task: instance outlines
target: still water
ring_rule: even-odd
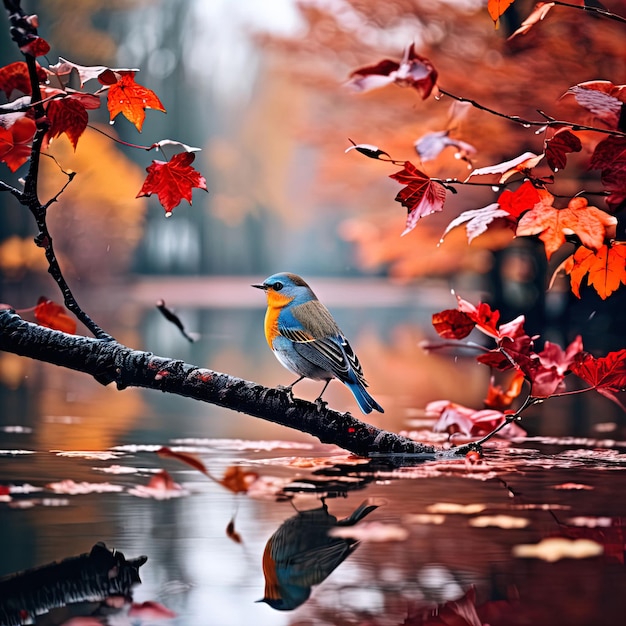
[[[626,609],[624,556],[626,507],[626,445],[614,407],[607,401],[575,405],[559,401],[529,417],[530,437],[493,442],[478,463],[433,461],[400,469],[382,461],[371,465],[299,433],[200,403],[147,391],[104,389],[83,375],[3,356],[3,408],[0,423],[0,577],[90,552],[99,541],[135,562],[141,581],[128,593],[110,593],[108,600],[73,590],[73,603],[38,616],[37,624],[171,624],[176,626],[266,624],[472,624],[592,625],[621,623]],[[359,354],[374,395],[386,408],[385,416],[371,417],[371,423],[396,431],[408,429],[420,440],[446,445],[445,436],[432,434],[418,409],[428,401],[443,398],[479,407],[485,387],[484,372],[468,358],[422,354],[417,344],[427,335],[421,310],[389,302],[367,313],[339,301],[333,311]],[[291,375],[282,369],[262,342],[260,306],[201,308],[181,305],[180,314],[200,341],[187,345],[150,307],[136,304],[116,309],[116,338],[128,344],[271,385],[291,383]],[[271,594],[293,599],[294,610],[281,611],[256,601],[264,597],[263,552],[268,541],[279,528],[283,530],[275,556],[278,569],[281,550],[301,553],[302,568],[270,574]],[[350,516],[365,500],[374,507],[353,525],[339,526],[339,537],[316,539],[315,528]],[[326,399],[339,410],[354,409],[350,394],[334,383]],[[320,385],[304,382],[297,394],[313,399]],[[242,482],[219,484],[236,467]],[[323,572],[314,580],[302,576],[316,566]],[[106,569],[110,581],[124,568]],[[49,576],[59,584],[60,569]]]

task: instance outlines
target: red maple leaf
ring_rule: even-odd
[[[149,196],[156,192],[160,202],[166,211],[166,215],[170,215],[173,209],[184,199],[192,204],[192,188],[207,190],[205,178],[190,165],[195,159],[194,153],[184,152],[175,155],[167,162],[153,160],[151,165],[147,169],[148,174],[140,191],[136,197]]]
[[[589,169],[601,169],[601,179],[605,188],[609,193],[606,199],[606,203],[613,212],[617,212],[626,201],[626,138],[610,136],[598,143],[591,158]]]
[[[420,171],[407,160],[404,164],[404,169],[389,176],[401,184],[406,185],[396,196],[395,200],[401,203],[408,211],[406,227],[402,235],[406,234],[414,228],[420,218],[442,210],[445,199],[446,190],[440,183],[433,181],[424,173]]]
[[[165,109],[159,99],[153,91],[136,83],[134,77],[134,72],[129,72],[121,75],[120,79],[109,87],[108,100],[107,104],[111,121],[120,113],[136,126],[137,130],[141,132],[145,117],[145,110],[149,108],[165,112]]]
[[[571,365],[576,356],[583,351],[582,338],[578,336],[564,351],[559,345],[546,341],[543,351],[538,354],[538,359],[532,358],[522,365],[522,370],[531,382],[531,396],[545,398],[563,390],[564,386],[563,380],[568,373]]]
[[[506,211],[512,216],[517,218],[523,213],[533,208],[541,199],[540,190],[534,187],[530,181],[526,181],[514,191],[506,189],[501,193],[498,199],[498,204],[500,208]]]
[[[5,92],[7,98],[11,98],[12,92],[15,90],[27,95],[31,95],[31,87],[27,64],[23,61],[19,61],[0,68],[0,90]],[[37,63],[37,71],[38,79],[41,83],[46,80],[46,72]]]
[[[97,109],[100,105],[100,100],[97,96],[90,94],[74,93],[76,94],[69,94],[65,97],[49,101],[46,107],[46,111],[50,124],[48,132],[49,138],[54,138],[66,133],[75,150],[79,138],[87,127],[88,119],[87,109]]]
[[[20,51],[25,54],[28,54],[34,57],[41,56],[45,56],[50,50],[50,45],[42,38],[38,36],[29,36],[29,41],[20,47]]]
[[[565,168],[567,161],[566,153],[577,152],[582,151],[582,144],[579,138],[573,132],[566,128],[561,128],[550,138],[545,141],[544,150],[548,165],[552,171],[556,172],[561,169]]]
[[[476,322],[467,314],[457,309],[448,309],[432,315],[432,324],[435,330],[442,338],[449,339],[463,339],[469,335],[476,325]]]
[[[411,87],[417,90],[424,100],[430,95],[436,84],[438,73],[432,64],[430,60],[417,54],[413,42],[405,49],[402,59],[399,63],[393,60],[385,59],[374,65],[361,67],[351,73],[348,85],[357,91],[366,92],[393,83],[403,87]]]
[[[498,329],[500,314],[499,310],[492,310],[490,306],[486,303],[481,302],[476,306],[465,300],[457,296],[458,307],[459,311],[463,312],[475,323],[477,328],[485,334],[496,339],[500,337],[500,333]]]
[[[599,392],[620,405],[621,404],[614,394],[626,390],[626,348],[616,352],[611,352],[604,357],[596,358],[584,351],[577,354],[570,368],[573,373]]]
[[[40,325],[71,334],[76,334],[76,323],[74,319],[68,315],[67,310],[62,306],[42,296],[39,299],[34,311],[35,318]]]
[[[0,161],[5,163],[13,173],[30,158],[32,148],[32,140],[36,130],[36,123],[30,118],[25,116],[18,117],[13,124],[7,128],[0,126]]]

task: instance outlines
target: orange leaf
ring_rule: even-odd
[[[487,393],[487,396],[484,401],[485,408],[503,411],[509,408],[514,400],[518,397],[521,392],[525,378],[524,374],[521,370],[516,369],[506,389],[499,385],[495,385],[492,376]]]
[[[222,479],[219,483],[224,487],[234,493],[246,493],[252,483],[258,479],[259,475],[256,473],[243,470],[240,466],[231,466],[226,469]]]
[[[134,79],[134,71],[121,76],[120,80],[109,88],[108,99],[107,104],[111,121],[120,113],[136,126],[137,130],[141,132],[145,117],[145,110],[149,108],[165,112],[165,109],[159,99],[153,91],[136,83]]]
[[[191,205],[192,199],[192,188],[207,189],[205,178],[190,165],[195,157],[193,153],[185,152],[174,155],[169,162],[158,161],[154,160],[147,170],[148,174],[137,197],[148,196],[156,193],[168,216],[172,211],[185,198]]]
[[[587,284],[593,287],[602,299],[606,299],[619,287],[620,283],[626,284],[626,245],[615,244],[610,247],[604,245],[596,252],[580,246],[573,255],[573,263],[565,265],[564,269],[570,275],[572,292],[580,299],[579,287],[584,275],[588,274]]]
[[[488,0],[488,12],[494,23],[496,27],[500,16],[506,11],[511,4],[513,4],[514,0]]]
[[[40,325],[71,334],[76,334],[76,322],[66,312],[66,308],[42,296],[39,299],[34,311],[35,318]]]
[[[568,207],[560,210],[551,206],[554,198],[551,194],[544,192],[542,199],[532,210],[523,215],[518,224],[516,235],[521,236],[539,235],[545,246],[546,256],[549,260],[551,256],[564,243],[566,234],[574,234],[578,236],[582,244],[588,248],[598,250],[603,244],[605,237],[614,236],[617,219],[596,207],[588,206],[586,199],[579,197],[574,198],[569,202]]]

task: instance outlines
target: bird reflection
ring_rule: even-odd
[[[347,558],[360,544],[356,539],[330,536],[329,531],[334,528],[354,525],[379,506],[366,499],[348,518],[339,520],[329,513],[326,502],[319,508],[300,512],[285,521],[270,538],[265,547],[262,563],[265,580],[265,596],[257,602],[264,602],[278,610],[293,610],[302,604],[309,598],[312,586],[323,582],[343,560]]]

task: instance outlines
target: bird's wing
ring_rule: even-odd
[[[327,545],[315,547],[293,556],[286,562],[281,564],[290,584],[305,586],[317,585],[327,578],[330,574],[357,546],[357,542],[351,542],[338,538],[334,539],[329,538]]]
[[[363,376],[361,364],[349,343],[326,308],[317,301],[312,301],[294,307],[285,315],[280,315],[278,327],[279,334],[293,342],[293,346],[298,354],[322,370],[330,372],[343,382],[354,382],[354,377],[365,386],[368,386]]]

